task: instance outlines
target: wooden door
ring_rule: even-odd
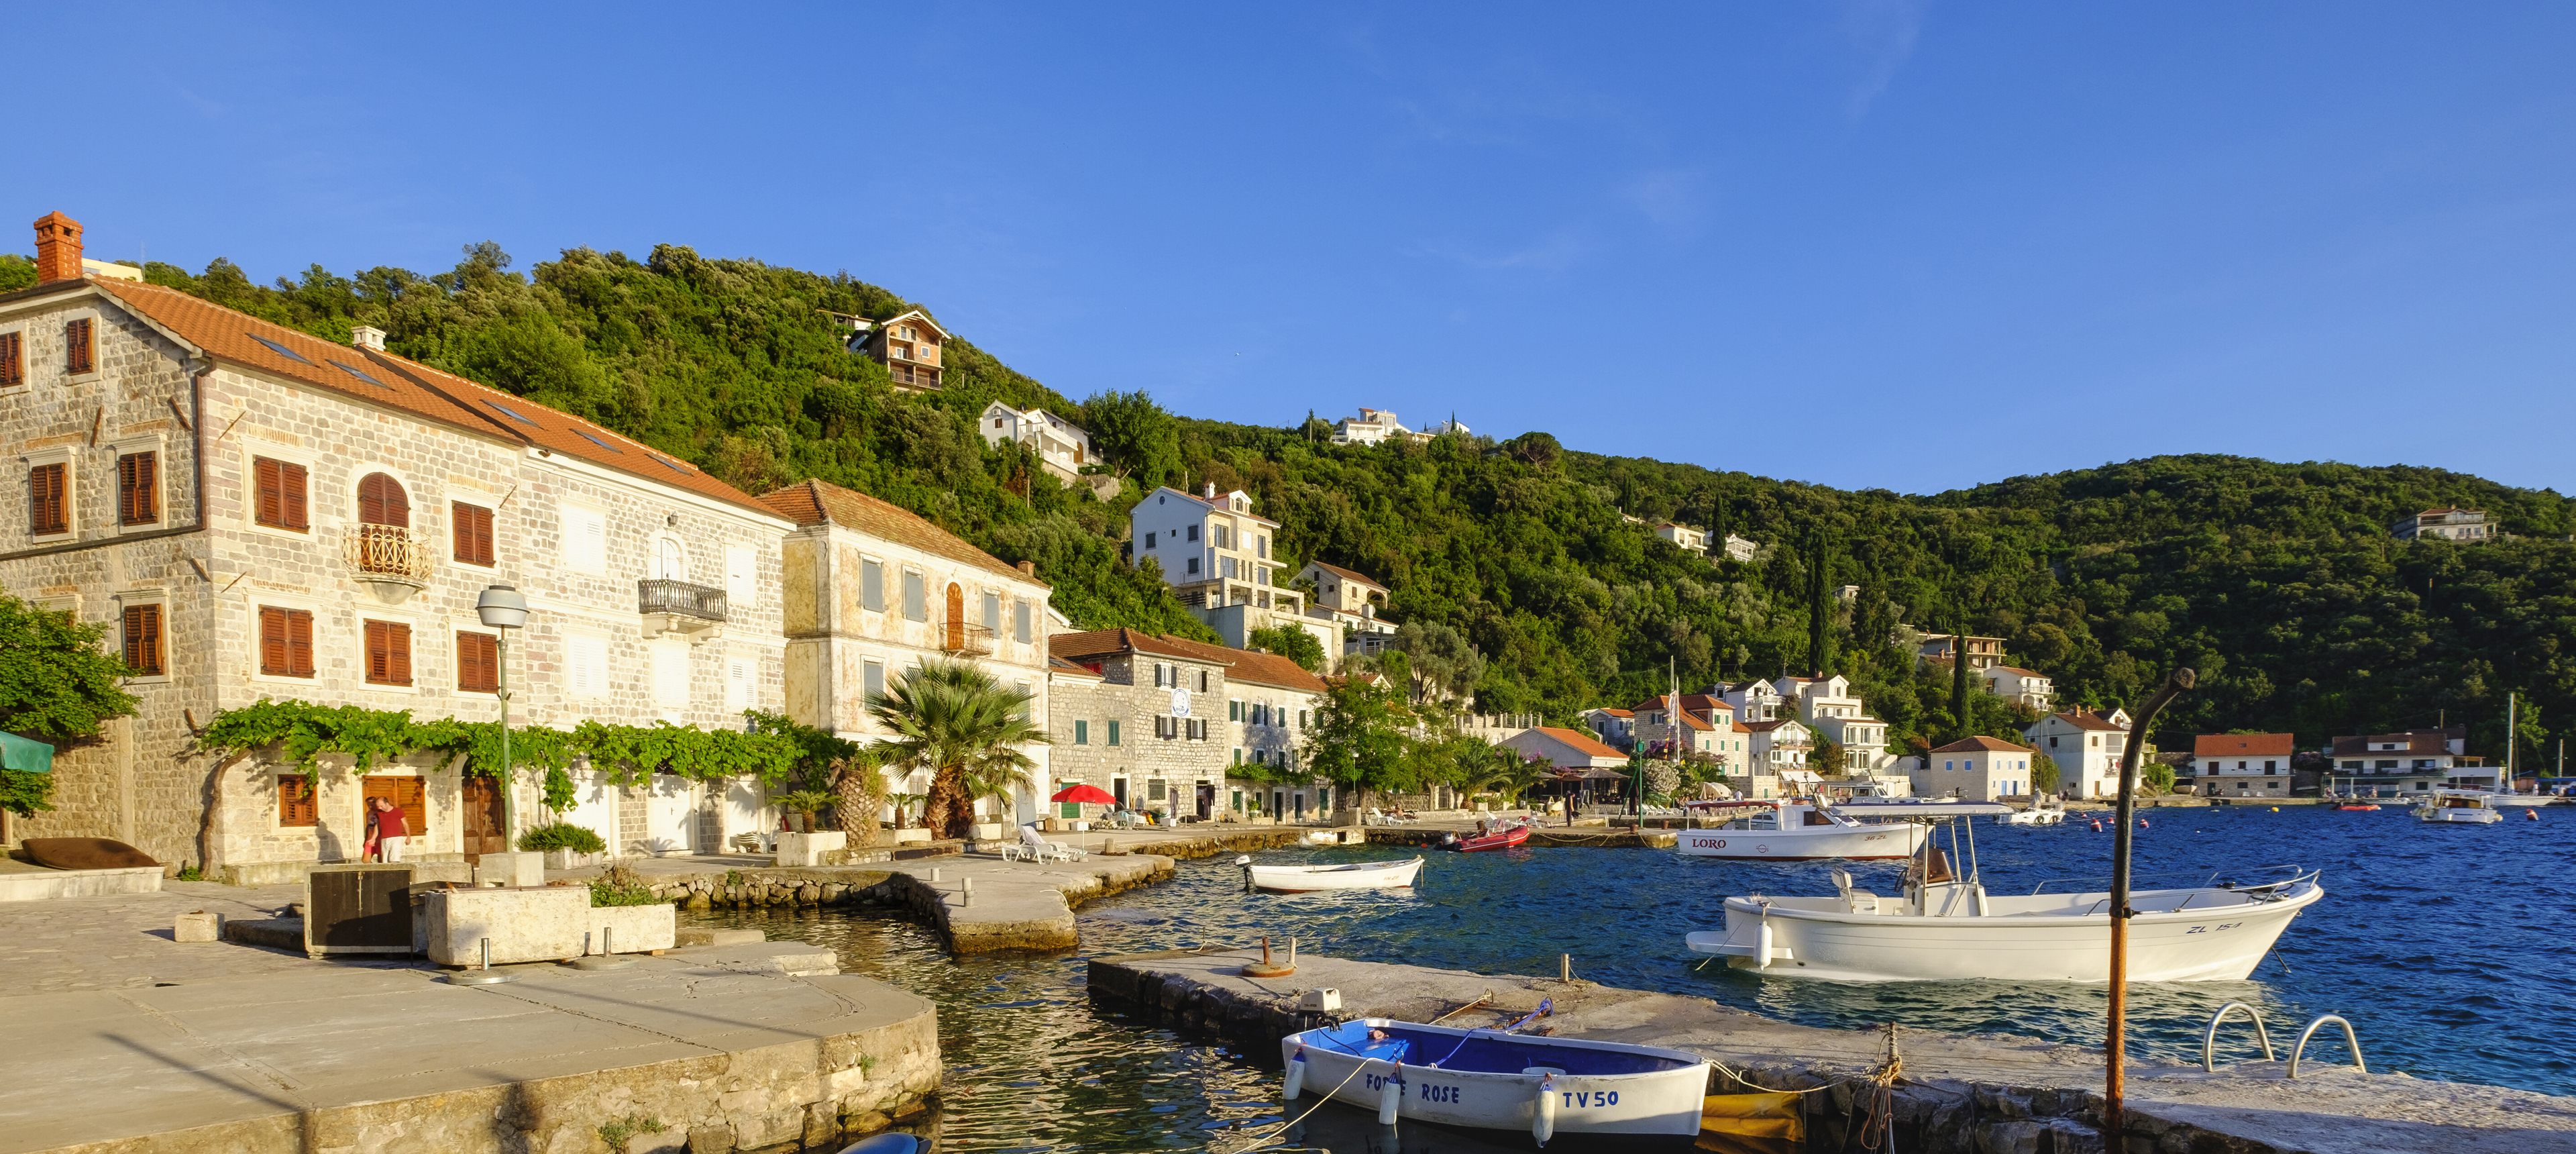
[[[946,601],[947,641],[952,648],[963,648],[965,635],[966,615],[964,594],[960,585],[952,583],[947,586]]]
[[[462,790],[462,848],[470,862],[478,861],[481,854],[507,852],[507,839],[503,829],[504,818],[501,793],[494,779],[480,775],[467,775]]]
[[[428,832],[423,779],[416,776],[370,775],[364,778],[364,807],[361,814],[361,831],[374,809],[374,799],[381,796],[390,799],[404,814],[408,850],[415,854],[427,848],[423,840]]]

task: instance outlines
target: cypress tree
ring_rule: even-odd
[[[1808,656],[1812,675],[1820,678],[1831,674],[1833,662],[1831,628],[1832,619],[1828,545],[1824,532],[1819,528],[1811,538],[1809,581],[1810,634]]]
[[[1963,618],[1954,617],[1952,655],[1954,669],[1950,708],[1956,727],[1956,738],[1963,739],[1973,734],[1968,715],[1969,687],[1970,683],[1969,664],[1965,647],[1966,637]]]

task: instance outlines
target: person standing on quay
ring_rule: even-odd
[[[375,839],[379,847],[378,861],[389,863],[399,862],[407,835],[405,813],[388,798],[378,797],[371,802],[375,812],[371,815]]]

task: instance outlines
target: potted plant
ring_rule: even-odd
[[[567,870],[589,865],[592,856],[606,851],[606,844],[598,834],[589,829],[559,821],[548,825],[533,827],[523,832],[518,839],[518,849],[525,852],[540,852],[546,855],[545,866],[550,869]]]
[[[819,790],[801,790],[784,795],[777,800],[780,807],[792,815],[796,828],[794,832],[814,833],[814,815],[819,811],[836,803],[839,799],[835,793]]]
[[[896,792],[888,795],[888,800],[895,810],[894,837],[897,844],[931,841],[931,831],[924,828],[913,828],[910,822],[916,810],[927,798],[923,793]]]

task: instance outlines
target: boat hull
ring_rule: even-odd
[[[2106,893],[1986,899],[1989,914],[1948,916],[1847,913],[1838,899],[1727,899],[1725,932],[1689,934],[1690,949],[1729,957],[1731,966],[1783,977],[1859,982],[1930,980],[2108,981],[2108,922]],[[2321,886],[2306,881],[2276,900],[2253,901],[2233,890],[2141,891],[2131,901],[2142,913],[2130,920],[2128,977],[2132,982],[2244,980],[2298,915],[2324,895]]]
[[[1699,829],[1680,831],[1675,851],[1684,856],[1779,862],[1822,860],[1896,860],[1910,857],[1922,846],[1928,827],[1916,823],[1904,822],[1857,826],[1824,826],[1773,830]]]
[[[2419,820],[2429,824],[2444,825],[2479,825],[2496,823],[2502,820],[2501,812],[2491,809],[2448,808],[2419,813]]]
[[[1289,1068],[1305,1067],[1297,1076],[1301,1094],[1322,1095],[1364,1110],[1380,1111],[1392,1080],[1399,1122],[1421,1122],[1462,1129],[1533,1136],[1541,1092],[1551,1097],[1553,1136],[1616,1135],[1634,1139],[1667,1138],[1685,1146],[1699,1134],[1702,1103],[1709,1081],[1706,1061],[1682,1051],[1472,1031],[1487,1049],[1482,1057],[1520,1068],[1504,1070],[1446,1068],[1430,1065],[1462,1050],[1470,1031],[1380,1019],[1366,1019],[1283,1037],[1282,1058]],[[1392,1047],[1368,1045],[1364,1036],[1372,1029],[1390,1029],[1429,1043],[1389,1060]],[[1600,1072],[1623,1064],[1662,1067],[1622,1072]]]
[[[1460,852],[1479,852],[1509,849],[1523,845],[1531,834],[1528,826],[1518,826],[1511,829],[1498,833],[1462,839],[1445,847]]]
[[[1407,861],[1336,867],[1249,866],[1253,886],[1257,889],[1285,893],[1313,892],[1412,887],[1424,864],[1424,859],[1419,857]]]

